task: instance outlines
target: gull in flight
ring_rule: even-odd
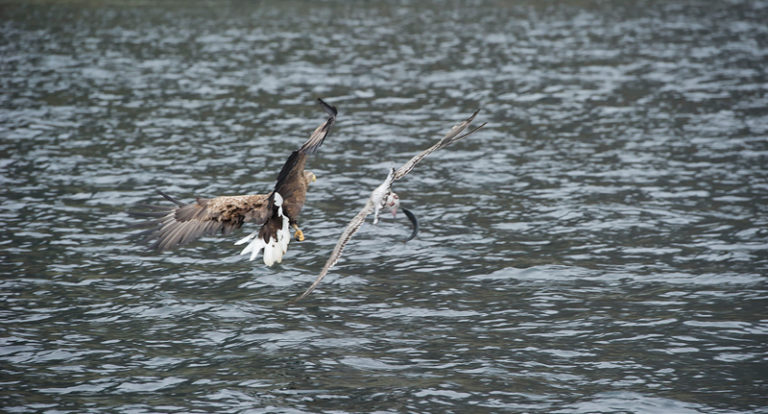
[[[246,244],[240,255],[250,254],[250,260],[254,260],[263,249],[263,262],[268,266],[281,262],[291,238],[290,227],[294,228],[296,241],[304,241],[304,235],[298,225],[298,218],[306,199],[308,185],[316,180],[316,175],[303,169],[308,155],[316,152],[328,135],[336,119],[337,109],[318,98],[319,103],[328,115],[327,120],[317,127],[306,142],[290,155],[280,171],[273,191],[267,194],[220,196],[208,199],[198,197],[194,203],[185,204],[160,191],[161,196],[177,205],[169,209],[134,214],[154,218],[155,228],[145,232],[148,240],[154,240],[152,247],[158,250],[168,250],[193,241],[204,235],[227,234],[241,227],[246,221],[261,225],[260,229],[237,241],[236,245]]]
[[[383,183],[373,190],[365,205],[348,224],[339,238],[330,256],[314,282],[298,297],[293,301],[298,301],[308,296],[318,285],[340,258],[343,250],[346,245],[363,224],[368,215],[374,214],[374,224],[378,223],[378,217],[381,210],[387,207],[394,215],[400,203],[399,196],[391,190],[393,182],[402,178],[410,172],[420,161],[433,152],[446,147],[459,140],[475,132],[487,124],[484,123],[464,134],[461,133],[471,124],[479,111],[477,111],[468,118],[452,127],[450,131],[437,143],[416,155],[398,169],[391,169]],[[414,225],[413,237],[417,228],[417,222],[410,212],[405,212]]]

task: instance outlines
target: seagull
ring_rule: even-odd
[[[155,240],[151,247],[161,251],[171,249],[191,242],[204,235],[212,235],[218,233],[227,234],[240,227],[246,222],[253,222],[262,227],[236,242],[235,245],[245,245],[240,255],[250,254],[250,260],[254,260],[263,249],[263,262],[268,266],[281,262],[291,238],[290,227],[295,230],[296,241],[304,241],[304,235],[298,225],[298,218],[306,199],[306,193],[310,183],[316,181],[316,175],[304,169],[307,156],[316,152],[328,135],[336,120],[337,108],[318,98],[319,103],[328,115],[327,120],[317,127],[306,142],[290,155],[280,171],[273,191],[267,194],[220,196],[208,199],[198,197],[194,203],[185,204],[158,190],[164,198],[176,204],[173,208],[154,212],[134,213],[137,215],[155,218],[155,228],[145,232],[148,240]]]
[[[470,117],[452,127],[450,131],[437,143],[416,155],[398,169],[390,169],[384,182],[373,190],[365,205],[349,223],[343,231],[320,273],[315,280],[294,302],[298,301],[308,296],[318,285],[340,258],[343,250],[346,245],[360,228],[369,214],[374,213],[373,224],[378,223],[380,210],[387,208],[395,215],[400,203],[399,196],[391,190],[393,182],[406,176],[420,161],[433,152],[446,147],[459,140],[472,134],[487,124],[484,123],[466,133],[461,134],[471,123],[480,110],[473,113]],[[406,212],[414,227],[413,237],[418,229],[418,224],[411,212]]]

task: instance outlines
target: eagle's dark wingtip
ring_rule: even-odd
[[[337,116],[338,112],[337,108],[334,106],[327,103],[321,98],[318,97],[317,100],[328,114],[334,117]]]
[[[411,235],[403,242],[407,242],[411,240],[416,237],[418,233],[419,227],[418,221],[415,215],[409,210],[405,208],[401,208],[404,214],[407,216],[411,223],[413,227]]]
[[[184,203],[180,202],[161,190],[158,189],[157,191],[161,196],[167,200],[172,202],[180,207],[184,207]]]

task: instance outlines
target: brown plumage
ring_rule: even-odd
[[[194,203],[185,204],[160,191],[163,197],[176,204],[174,208],[136,214],[156,218],[156,227],[147,232],[147,238],[154,241],[152,247],[159,250],[171,249],[193,241],[204,235],[227,234],[239,228],[246,222],[252,222],[263,227],[235,244],[249,243],[241,254],[250,252],[252,261],[261,249],[265,249],[264,260],[267,265],[281,261],[291,235],[288,226],[295,228],[297,240],[303,240],[303,234],[298,226],[298,218],[306,199],[306,193],[310,182],[315,181],[315,175],[304,170],[307,156],[317,151],[329,133],[335,121],[337,112],[336,108],[318,99],[323,108],[329,115],[328,119],[315,129],[308,140],[298,149],[291,154],[280,171],[273,192],[266,194],[220,196],[208,199],[198,197]]]
[[[164,212],[150,213],[160,217],[157,228],[151,231],[149,235],[151,239],[156,239],[151,247],[161,250],[168,250],[188,243],[195,240],[204,235],[209,235],[218,233],[227,234],[241,227],[244,222],[253,221],[260,224],[265,222],[268,214],[269,196],[264,194],[235,196],[221,196],[210,199],[198,198],[195,203],[184,204],[177,201],[166,194],[161,192],[165,198],[177,204],[178,206]]]

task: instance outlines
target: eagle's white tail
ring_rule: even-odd
[[[250,261],[254,260],[262,249],[264,249],[263,261],[267,266],[271,266],[275,263],[281,263],[283,257],[287,250],[288,245],[290,241],[289,218],[283,215],[282,205],[283,199],[279,193],[274,193],[274,205],[278,207],[278,215],[282,220],[282,227],[277,231],[276,238],[271,236],[268,242],[264,242],[263,238],[257,236],[260,231],[256,231],[245,237],[237,241],[234,245],[249,244],[239,253],[243,255],[250,253]]]

